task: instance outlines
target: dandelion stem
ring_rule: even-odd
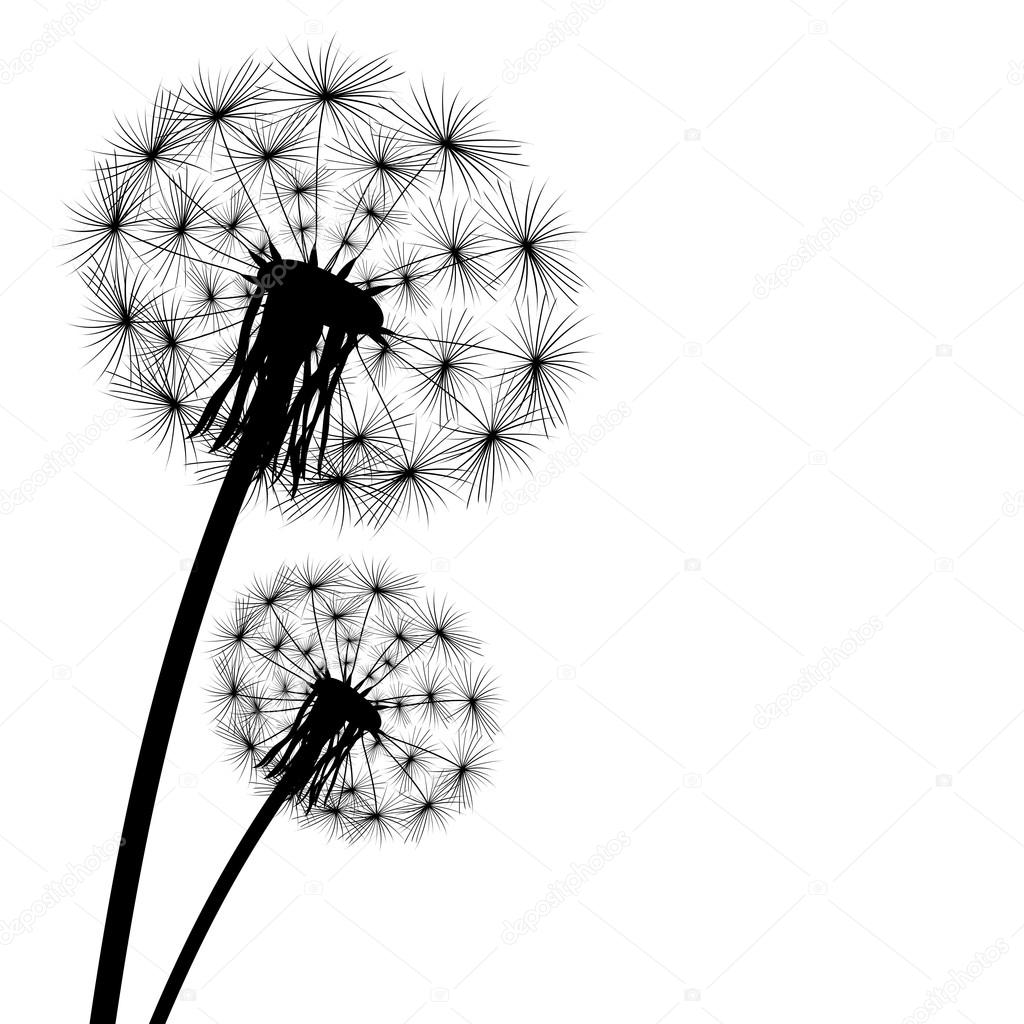
[[[202,944],[227,896],[245,864],[277,813],[287,801],[289,788],[282,780],[272,791],[242,837],[218,878],[195,922],[166,982],[149,1024],[165,1024]]]
[[[287,300],[277,299],[277,307],[267,300],[259,333],[271,355],[263,371],[264,377],[246,408],[244,380],[238,384],[228,434],[236,428],[237,421],[245,420],[195,558],[168,642],[140,748],[115,867],[101,948],[90,1024],[115,1024],[138,887],[162,769],[183,685],[212,590],[230,537],[253,483],[284,444],[290,427],[292,389],[307,353],[314,350],[321,334],[320,322],[304,316]],[[298,457],[292,444],[286,458],[296,467]],[[342,370],[348,353],[344,353],[340,363]]]
[[[144,855],[161,773],[183,684],[208,603],[232,530],[246,501],[254,474],[253,457],[246,454],[247,446],[240,446],[226,473],[199,546],[167,644],[142,741],[125,816],[121,845],[117,855],[99,959],[90,1024],[115,1024],[128,945]]]

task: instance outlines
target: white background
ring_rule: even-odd
[[[447,834],[416,847],[353,850],[278,822],[224,908],[173,1018],[182,1024],[277,1020],[359,1021],[844,1022],[923,1020],[996,1024],[1020,1018],[1024,939],[1024,593],[1018,583],[1024,558],[1024,86],[1024,10],[1012,3],[749,0],[745,3],[580,5],[576,33],[553,45],[542,40],[575,9],[550,2],[300,3],[105,0],[93,9],[24,0],[5,9],[0,59],[10,62],[64,15],[74,27],[0,88],[4,159],[0,163],[0,489],[13,494],[59,447],[113,408],[83,363],[80,291],[54,246],[112,120],[205,63],[228,68],[250,52],[337,34],[343,46],[485,96],[505,133],[527,139],[536,173],[563,190],[578,225],[595,340],[589,380],[572,406],[571,427],[582,437],[623,402],[628,415],[581,455],[564,435],[545,452],[562,470],[534,481],[530,497],[365,536],[252,511],[236,532],[214,607],[255,573],[307,554],[387,553],[468,608],[504,681],[507,724],[497,785]],[[85,1021],[112,863],[108,857],[41,917],[31,911],[48,886],[117,834],[156,665],[213,492],[153,454],[121,418],[0,522],[3,777],[0,820],[0,980],[5,1021]],[[203,708],[204,656],[196,659],[174,737],[140,902],[122,1020],[143,1022],[199,902],[257,803],[219,758]],[[800,251],[801,241],[873,188],[880,199],[764,298],[754,286]],[[881,626],[776,720],[754,719],[812,665],[875,616]],[[509,924],[523,918],[536,926],[510,943]],[[971,963],[997,942],[1000,955],[981,970]],[[25,912],[31,933],[5,930]]]

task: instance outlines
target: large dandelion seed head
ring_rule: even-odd
[[[314,334],[304,365],[295,374],[290,423],[275,451],[262,454],[257,480],[292,515],[320,512],[377,525],[394,515],[425,514],[450,500],[488,500],[502,475],[526,468],[533,446],[564,422],[566,398],[583,371],[582,333],[576,298],[582,284],[574,268],[574,234],[552,188],[532,181],[517,145],[492,127],[482,106],[449,85],[407,81],[384,59],[360,60],[327,45],[321,51],[290,51],[266,61],[249,60],[230,72],[200,71],[191,83],[161,91],[143,112],[120,121],[96,158],[88,195],[73,208],[72,258],[89,294],[84,330],[113,391],[138,411],[143,434],[183,454],[205,477],[220,478],[249,422],[272,348],[282,344],[282,327],[265,326],[273,273],[316,268],[316,282],[341,281],[372,315],[337,327],[341,339],[358,341],[339,358],[341,340],[332,343],[328,291],[324,310],[313,310]]]
[[[423,591],[415,578],[396,573],[387,563],[331,564],[291,566],[250,586],[218,624],[210,702],[216,730],[225,743],[229,762],[266,792],[283,794],[298,821],[349,841],[419,838],[442,829],[460,812],[471,806],[478,789],[490,779],[499,698],[495,681],[479,658],[480,644],[468,630],[463,615],[444,599]]]

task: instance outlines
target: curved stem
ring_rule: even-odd
[[[125,816],[121,843],[117,855],[102,940],[90,1024],[115,1024],[126,957],[142,865],[161,773],[182,688],[208,602],[231,534],[247,497],[254,472],[244,444],[232,459],[211,512],[189,576],[167,644],[142,741]]]
[[[215,918],[243,867],[275,816],[287,799],[288,787],[282,783],[276,786],[255,817],[227,862],[197,918],[165,984],[149,1024],[166,1024],[176,999]]]
[[[321,326],[292,303],[279,298],[273,308],[268,297],[256,344],[267,354],[262,364],[265,374],[246,410],[245,401],[251,381],[243,374],[236,387],[236,402],[214,450],[234,433],[244,411],[247,424],[240,435],[199,546],[167,644],[143,737],[126,811],[121,844],[117,855],[100,953],[90,1024],[115,1024],[141,871],[161,774],[183,685],[205,613],[229,540],[255,477],[269,468],[286,439],[295,411],[291,392],[306,352],[312,352],[320,340]],[[299,465],[295,451],[289,448],[284,462]]]

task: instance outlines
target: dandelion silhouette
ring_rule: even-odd
[[[399,574],[386,563],[355,565],[332,562],[288,567],[247,589],[216,628],[214,677],[210,697],[217,731],[226,744],[229,762],[253,779],[265,794],[265,801],[217,880],[166,982],[150,1024],[165,1023],[202,943],[240,871],[274,818],[284,810],[301,824],[350,842],[419,841],[426,833],[443,830],[456,814],[471,806],[476,790],[490,779],[499,696],[490,672],[479,663],[479,642],[467,631],[462,614],[441,598],[425,594],[415,578]]]
[[[317,513],[378,528],[394,516],[427,515],[449,501],[489,500],[501,476],[525,468],[534,444],[563,422],[567,395],[583,371],[582,332],[574,297],[582,283],[572,266],[573,234],[548,189],[524,180],[518,145],[492,132],[479,105],[444,86],[406,85],[385,59],[359,61],[328,46],[263,62],[251,58],[229,74],[199,73],[191,84],[161,91],[141,116],[122,120],[95,164],[91,189],[73,212],[72,258],[90,294],[85,329],[112,391],[139,412],[142,434],[183,458],[219,489],[187,582],[157,682],[131,790],[102,942],[91,1024],[114,1024],[131,923],[159,779],[185,674],[227,543],[245,503],[260,495],[292,518]]]

